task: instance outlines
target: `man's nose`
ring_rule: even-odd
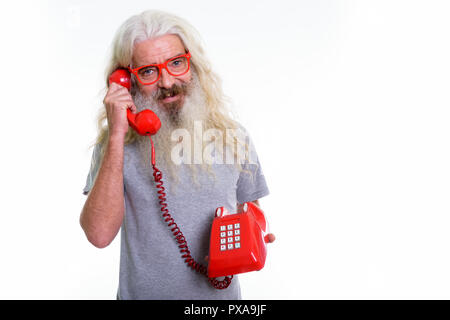
[[[161,76],[158,83],[159,87],[162,87],[168,89],[172,87],[175,81],[175,78],[171,75],[168,73],[166,69],[162,69],[161,72]]]

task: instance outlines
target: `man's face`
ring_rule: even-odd
[[[183,105],[187,91],[188,85],[192,78],[190,69],[187,73],[180,76],[173,76],[168,73],[166,69],[162,69],[160,78],[156,83],[149,85],[143,85],[136,81],[142,94],[146,96],[153,96],[159,105],[169,111],[174,111],[180,109]],[[147,65],[154,64],[159,64],[163,63],[169,59],[186,53],[182,42],[178,36],[173,34],[168,34],[160,37],[143,41],[135,45],[132,61],[132,67],[136,68]]]

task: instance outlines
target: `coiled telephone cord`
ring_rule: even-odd
[[[187,265],[197,272],[206,276],[213,287],[217,289],[226,289],[231,283],[233,275],[227,276],[222,280],[218,280],[215,278],[209,278],[207,272],[207,267],[195,261],[190,252],[186,239],[176,223],[169,213],[167,206],[165,189],[163,185],[162,172],[155,166],[155,154],[153,142],[150,136],[152,154],[151,158],[153,170],[153,175],[156,185],[160,205],[163,219],[167,224],[174,236],[180,250],[181,256]]]

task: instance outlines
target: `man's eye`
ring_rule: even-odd
[[[177,67],[183,64],[183,59],[179,58],[178,59],[172,60],[170,63],[171,66],[176,67]]]
[[[155,69],[150,67],[146,68],[141,69],[139,73],[143,76],[147,76],[152,75],[155,73]]]

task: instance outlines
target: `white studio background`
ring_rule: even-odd
[[[89,167],[92,143],[96,133],[95,117],[102,101],[103,73],[113,34],[125,19],[146,9],[166,10],[186,18],[200,31],[213,66],[223,79],[225,91],[233,100],[239,119],[249,130],[255,143],[271,192],[261,203],[277,240],[270,246],[266,266],[262,271],[240,276],[244,299],[450,299],[449,245],[450,139],[450,45],[448,40],[450,5],[448,1],[225,1],[167,1],[18,1],[1,4],[2,61],[5,72],[1,78],[3,119],[1,129],[3,155],[1,159],[2,183],[0,250],[0,299],[114,299],[118,283],[119,237],[106,249],[96,249],[87,242],[78,221],[86,197],[81,194]]]

